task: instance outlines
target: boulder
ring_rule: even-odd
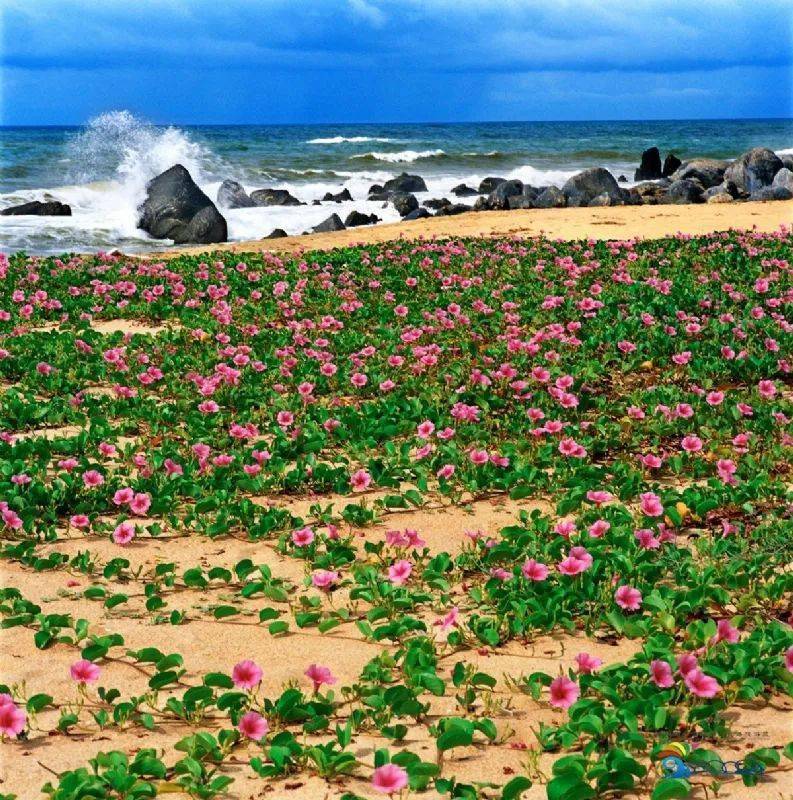
[[[501,181],[488,196],[488,208],[496,210],[503,210],[509,208],[509,198],[523,194],[523,183],[518,179]]]
[[[611,206],[615,204],[612,198],[612,196],[607,193],[603,193],[595,197],[587,203],[588,207],[598,207]]]
[[[535,207],[540,208],[560,208],[567,206],[567,199],[562,190],[555,186],[548,186],[542,190],[534,200]]]
[[[463,183],[459,184],[451,189],[451,193],[458,197],[465,197],[474,196],[480,193],[476,190]]]
[[[506,178],[496,177],[487,177],[480,182],[478,189],[478,193],[488,195],[493,192],[498,185],[506,181]]]
[[[765,187],[770,187],[777,172],[784,167],[782,160],[771,149],[758,147],[745,152],[726,168],[724,175],[725,180],[733,181],[739,190],[750,195]]]
[[[354,227],[372,224],[379,221],[379,217],[374,214],[365,214],[356,210],[352,210],[343,222],[346,227]]]
[[[654,205],[661,201],[666,194],[668,190],[667,186],[662,183],[650,182],[643,182],[633,187],[630,191],[632,195],[638,198],[640,202],[645,204]]]
[[[407,193],[427,191],[427,187],[423,178],[417,175],[413,175],[403,172],[400,175],[385,182],[383,189],[387,191]]]
[[[509,209],[528,209],[534,207],[534,197],[526,194],[521,194],[519,195],[515,195],[508,197],[507,201]]]
[[[673,182],[684,180],[696,180],[704,190],[722,183],[724,174],[729,162],[721,160],[702,158],[685,162],[670,176]]]
[[[418,207],[418,202],[416,198],[413,194],[406,192],[395,192],[390,198],[392,203],[401,217],[404,217]]]
[[[377,184],[373,184],[369,189],[367,194],[371,195],[374,194],[381,194],[384,190],[384,186]]]
[[[793,171],[793,155],[783,155],[781,158],[783,165],[783,167]]]
[[[411,211],[403,217],[403,221],[410,221],[425,218],[427,218],[431,216],[429,212],[426,208],[421,207],[417,207]]]
[[[343,201],[352,201],[353,198],[348,188],[344,188],[341,192],[334,194],[330,192],[325,193],[322,199],[324,201],[331,201],[339,203]]]
[[[708,204],[718,204],[734,202],[734,197],[719,187],[712,187],[711,189],[707,190],[703,196],[704,196]]]
[[[224,208],[234,209],[252,207],[256,205],[240,183],[234,180],[226,179],[221,184],[218,190],[217,197],[217,205]]]
[[[72,211],[70,206],[59,201],[32,201],[20,205],[8,207],[0,211],[0,215],[9,216],[25,215],[46,216],[72,216]]]
[[[696,181],[689,179],[681,179],[672,182],[663,198],[663,203],[676,204],[700,203],[704,200],[702,186]]]
[[[367,198],[370,201],[380,201],[384,203],[384,207],[388,200],[392,197],[393,193],[391,192],[382,191],[369,194]]]
[[[311,229],[316,233],[321,233],[345,230],[345,225],[337,214],[335,213]]]
[[[621,174],[617,179],[618,183],[627,183],[628,181],[627,177],[625,175]]]
[[[662,169],[662,177],[669,178],[682,164],[681,160],[673,153],[669,153],[665,158]]]
[[[287,232],[280,228],[276,228],[269,234],[263,238],[268,239],[284,238],[288,236]]]
[[[455,204],[451,204],[438,210],[435,215],[436,217],[445,216],[451,216],[469,212],[472,210],[472,207],[461,203],[457,203]]]
[[[432,198],[423,202],[422,205],[430,209],[436,210],[443,207],[451,204],[451,201],[446,198]]]
[[[645,150],[642,154],[639,168],[635,171],[634,178],[635,181],[643,181],[659,179],[663,176],[660,152],[657,147],[652,147]]]
[[[298,199],[291,195],[289,191],[284,189],[278,189],[266,188],[251,192],[250,196],[256,206],[293,206],[304,205]]]
[[[594,167],[583,171],[571,177],[562,187],[562,191],[566,198],[568,206],[586,206],[595,198],[605,193],[614,201],[622,200],[621,191],[615,179],[608,170],[600,167]]]
[[[147,197],[139,209],[138,227],[159,239],[171,239],[177,244],[197,243],[202,244],[225,242],[228,234],[226,221],[214,204],[196,184],[184,166],[177,164],[154,178],[147,185]]]
[[[758,189],[750,195],[748,199],[754,201],[767,201],[788,200],[793,198],[793,191],[783,186],[767,186]]]
[[[783,187],[793,191],[793,170],[783,166],[775,175],[772,183],[772,187]]]

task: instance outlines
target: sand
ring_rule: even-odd
[[[632,206],[592,208],[541,209],[475,212],[449,217],[441,217],[355,228],[337,232],[229,243],[221,249],[239,252],[262,250],[281,252],[334,248],[404,239],[487,236],[513,236],[530,237],[543,235],[549,238],[615,240],[638,238],[660,238],[677,234],[699,235],[722,230],[756,228],[760,231],[773,232],[783,225],[793,225],[793,200],[769,202],[738,202],[723,204]],[[172,257],[184,252],[191,253],[207,252],[207,246],[172,248],[157,252],[158,256]],[[334,204],[328,204],[328,214],[332,213]]]

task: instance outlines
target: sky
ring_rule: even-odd
[[[155,123],[304,123],[793,117],[793,0],[379,0],[0,0],[0,123],[6,125],[79,124],[107,110],[126,109]]]

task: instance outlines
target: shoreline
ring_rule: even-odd
[[[601,240],[654,239],[678,235],[699,235],[734,229],[774,232],[785,226],[793,226],[793,200],[778,201],[747,201],[721,204],[649,205],[469,212],[459,215],[380,224],[325,233],[316,233],[272,239],[265,238],[223,243],[219,246],[205,245],[175,247],[132,254],[144,258],[154,256],[170,258],[185,254],[196,254],[222,251],[239,252],[262,251],[291,253],[310,250],[324,250],[392,241],[458,237],[499,237],[516,236],[528,238],[542,236],[551,239],[588,239]]]

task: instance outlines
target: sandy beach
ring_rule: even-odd
[[[661,238],[678,234],[699,235],[732,229],[756,229],[761,232],[772,232],[793,223],[793,200],[770,202],[747,202],[720,204],[621,206],[599,208],[540,209],[474,212],[448,217],[440,217],[355,228],[342,231],[272,239],[260,239],[224,244],[221,249],[242,252],[257,250],[281,252],[335,248],[400,240],[417,240],[426,238],[518,236],[523,237],[544,236],[551,239],[577,239],[616,240]],[[207,252],[207,246],[194,246],[151,251],[166,257],[187,253]]]

